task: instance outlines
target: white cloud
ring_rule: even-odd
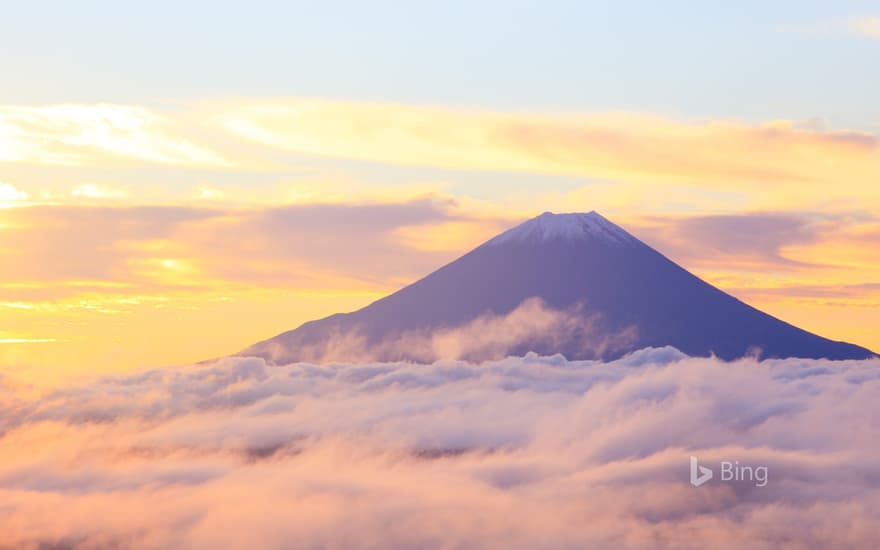
[[[345,330],[329,330],[330,336],[315,343],[284,339],[275,339],[255,345],[249,352],[279,362],[290,361],[291,353],[297,359],[322,363],[356,357],[364,361],[380,361],[405,357],[424,362],[431,362],[442,359],[463,359],[473,361],[482,361],[501,358],[517,353],[520,348],[531,349],[573,349],[575,345],[583,356],[603,356],[632,346],[638,336],[637,328],[633,326],[619,331],[607,330],[599,314],[587,314],[582,306],[563,310],[551,308],[540,298],[532,297],[527,299],[507,314],[487,313],[461,325],[434,329],[411,330],[387,337],[378,342],[370,342],[358,326]]]
[[[224,193],[220,190],[209,188],[202,188],[198,194],[198,199],[209,200],[216,200],[224,198]]]
[[[0,181],[0,204],[18,201],[26,201],[30,196],[25,192],[18,190],[17,188],[10,184]]]
[[[97,199],[101,199],[122,198],[126,196],[125,192],[119,189],[103,185],[93,184],[84,184],[76,186],[71,192],[71,195],[82,198]]]
[[[0,161],[81,166],[101,164],[107,157],[164,164],[206,166],[229,166],[228,162],[210,149],[192,142],[179,134],[181,129],[168,119],[142,107],[110,104],[95,104],[87,105],[64,104],[37,107],[31,106],[0,106]]]
[[[90,384],[63,388],[36,400],[0,387],[0,525],[5,543],[13,547],[39,546],[160,548],[287,547],[370,547],[741,548],[872,547],[880,535],[880,467],[876,460],[880,433],[880,360],[842,362],[790,360],[724,362],[686,357],[670,348],[645,350],[607,364],[530,356],[476,364],[456,360],[419,365],[397,363],[269,366],[254,358],[229,359],[213,366],[159,370],[95,380]],[[715,480],[697,489],[688,484],[689,455],[709,464],[724,459],[769,466],[769,482],[764,488]]]

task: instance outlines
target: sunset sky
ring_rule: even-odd
[[[192,362],[228,354],[311,319],[360,307],[440,267],[503,229],[544,211],[598,211],[694,273],[760,309],[813,332],[880,350],[880,10],[875,2],[670,2],[661,6],[575,2],[478,2],[400,3],[252,2],[235,7],[225,2],[145,2],[139,10],[121,2],[33,2],[4,5],[0,36],[0,369],[36,381],[53,381],[87,374]]]

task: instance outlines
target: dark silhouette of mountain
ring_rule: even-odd
[[[594,212],[583,214],[543,214],[501,234],[422,279],[355,312],[339,314],[311,322],[246,349],[239,354],[260,356],[275,362],[338,360],[425,360],[424,343],[437,333],[451,337],[458,326],[468,338],[501,337],[500,346],[488,347],[493,355],[551,354],[560,353],[571,359],[612,359],[645,347],[673,346],[692,356],[714,355],[727,360],[751,354],[764,358],[795,357],[841,359],[862,359],[874,355],[865,348],[820,337],[768,315],[699,279],[600,215]],[[495,323],[518,311],[520,321],[530,322],[547,312],[560,312],[568,321],[547,326],[543,334],[517,333],[511,324]],[[470,358],[467,346],[459,356]],[[408,344],[414,340],[422,343],[422,347]]]

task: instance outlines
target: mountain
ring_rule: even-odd
[[[699,279],[596,212],[564,214],[545,213],[501,234],[422,279],[359,310],[312,321],[242,351],[239,355],[260,356],[277,363],[296,361],[430,360],[446,356],[479,359],[536,352],[540,354],[561,353],[570,359],[612,359],[647,346],[673,346],[690,355],[732,359],[744,356],[861,359],[874,355],[865,348],[820,337],[768,315]]]

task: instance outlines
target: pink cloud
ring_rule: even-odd
[[[230,359],[211,367],[189,367],[102,378],[36,398],[18,396],[7,386],[0,402],[0,529],[5,546],[92,548],[106,546],[207,548],[316,546],[329,547],[474,547],[759,548],[870,547],[880,537],[877,403],[880,396],[880,362],[789,360],[724,362],[686,357],[671,348],[644,350],[612,363],[569,362],[560,357],[525,356],[478,364],[449,360],[423,365],[397,363],[266,366],[260,359]],[[728,459],[770,468],[767,486],[715,480],[697,489],[688,483],[688,457],[696,454],[705,465]]]

